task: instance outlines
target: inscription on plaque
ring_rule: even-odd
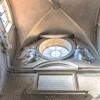
[[[39,75],[38,86],[38,90],[74,90],[73,80],[73,76],[71,75]]]

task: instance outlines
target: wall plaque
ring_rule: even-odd
[[[74,90],[75,88],[74,89],[73,75],[39,75],[38,84],[38,88],[36,89],[41,90]]]

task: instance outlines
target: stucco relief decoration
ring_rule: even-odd
[[[13,48],[12,47],[12,46],[9,42],[8,38],[8,34],[3,32],[0,30],[0,36],[1,48],[4,53],[8,54],[9,49]]]
[[[91,52],[86,48],[81,48],[79,47],[81,46],[77,45],[74,55],[74,59],[81,61],[85,61],[89,62],[89,65],[92,61],[96,60],[93,56]]]
[[[23,51],[19,57],[18,58],[18,59],[22,59],[22,63],[25,64],[27,64],[35,61],[39,59],[38,56],[36,49],[34,47],[32,48],[25,47]]]
[[[100,94],[97,95],[97,96],[91,99],[92,100],[100,100]]]
[[[56,1],[52,1],[53,3],[52,4],[52,8],[53,6],[54,10],[59,10],[61,7],[60,3]]]

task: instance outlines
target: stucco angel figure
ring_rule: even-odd
[[[95,59],[90,51],[86,48],[81,48],[79,47],[81,46],[77,45],[74,55],[74,59],[81,61],[85,61],[89,62],[90,65],[91,61],[95,60]]]
[[[22,62],[22,63],[27,64],[32,62],[38,60],[38,56],[35,48],[34,47],[32,48],[25,47],[27,48],[24,48],[23,52],[21,54],[18,58],[19,59],[23,59]]]
[[[86,48],[85,47],[82,51],[82,52],[86,58],[90,61],[95,60],[95,59],[90,51]]]
[[[83,53],[82,55],[80,47],[81,46],[77,45],[74,55],[74,59],[81,61],[82,61],[83,57]]]

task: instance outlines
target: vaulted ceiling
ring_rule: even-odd
[[[99,6],[99,0],[60,0],[21,0],[14,1],[16,0],[10,0],[10,2],[12,6],[13,14],[14,14],[15,22],[17,28],[17,32],[19,37],[21,46],[25,45],[28,43],[40,34],[43,33],[47,32],[48,33],[71,33],[75,34],[76,37],[82,40],[88,44],[92,49],[95,49],[92,43],[95,43],[96,39],[96,34],[94,33],[95,25],[96,20]]]

